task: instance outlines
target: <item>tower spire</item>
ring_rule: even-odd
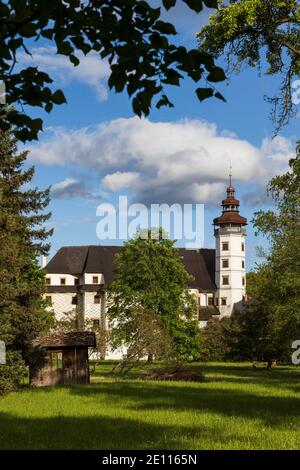
[[[229,185],[231,188],[232,184],[232,165],[230,160],[229,178]]]

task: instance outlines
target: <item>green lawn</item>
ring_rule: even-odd
[[[0,449],[7,449],[285,449],[300,449],[300,367],[278,367],[271,371],[253,369],[248,364],[210,364],[192,366],[202,370],[207,380],[203,383],[171,382],[149,382],[135,379],[135,375],[125,379],[117,379],[110,374],[111,364],[107,363],[96,369],[91,385],[41,389],[24,389],[0,400]]]

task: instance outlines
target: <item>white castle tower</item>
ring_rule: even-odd
[[[235,303],[240,302],[245,295],[246,284],[245,257],[245,243],[246,231],[244,227],[247,223],[247,219],[243,217],[239,214],[239,208],[240,202],[235,197],[235,190],[232,184],[232,176],[230,173],[230,182],[227,191],[227,197],[222,202],[222,215],[214,220],[216,244],[216,284],[217,288],[216,297],[216,304],[220,312],[221,316],[231,315]]]

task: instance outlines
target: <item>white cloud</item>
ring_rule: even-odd
[[[66,178],[66,179],[51,186],[51,190],[52,196],[57,199],[75,198],[82,197],[92,199],[96,199],[98,200],[102,198],[102,196],[98,194],[94,194],[90,192],[86,189],[86,185],[84,182],[71,178]]]
[[[120,189],[127,188],[134,183],[138,182],[139,174],[136,172],[122,172],[118,171],[112,174],[108,174],[103,178],[102,182],[104,188],[109,190],[112,191],[119,191]]]
[[[282,137],[272,140],[265,139],[259,149],[245,140],[240,139],[227,131],[219,132],[214,124],[198,120],[182,120],[174,122],[152,122],[146,119],[132,118],[114,120],[89,128],[83,128],[76,130],[52,129],[44,141],[31,146],[31,160],[49,165],[62,165],[81,168],[93,175],[98,173],[103,189],[117,191],[127,187],[136,199],[141,202],[219,202],[223,195],[230,164],[233,168],[234,181],[250,184],[249,194],[254,193],[251,203],[265,192],[265,184],[272,176],[284,172],[293,153],[293,149],[290,142]]]
[[[89,53],[86,57],[82,52],[75,52],[80,61],[79,65],[75,67],[66,56],[56,54],[54,47],[40,47],[31,49],[32,56],[22,53],[19,58],[19,63],[23,66],[38,66],[39,70],[47,72],[51,78],[53,78],[63,86],[65,86],[75,81],[85,84],[93,88],[97,96],[100,101],[106,100],[108,95],[106,84],[110,71],[108,63],[104,61],[94,52]]]
[[[264,138],[260,149],[262,168],[262,173],[260,177],[256,179],[256,187],[252,190],[249,191],[245,202],[251,206],[259,206],[266,202],[269,198],[267,192],[266,187],[270,179],[275,176],[284,173],[288,168],[288,162],[290,159],[295,157],[295,148],[290,140],[280,136],[278,136],[272,140],[268,138]]]

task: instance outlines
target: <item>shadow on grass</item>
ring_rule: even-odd
[[[113,418],[88,416],[83,418],[79,417],[18,418],[8,414],[0,413],[0,449],[4,450],[33,449],[46,449],[50,450],[71,449],[83,450],[88,449],[136,449],[191,449],[191,442],[201,439],[208,440],[212,437],[211,429],[197,426],[166,425],[147,423],[142,421],[127,419],[120,417]],[[229,439],[242,444],[240,437],[229,433],[225,434],[221,427],[217,427],[218,437],[218,443],[225,445]]]
[[[266,370],[264,367],[254,368],[249,364],[242,364],[223,363],[219,365],[215,363],[188,364],[185,368],[197,372],[203,373],[207,382],[216,383],[222,382],[248,386],[252,383],[258,385],[266,387],[276,387],[280,395],[280,390],[288,390],[292,392],[300,393],[300,368],[291,366],[279,367],[275,367],[271,370]],[[108,363],[103,362],[91,375],[91,382],[94,384],[104,379],[120,382],[124,381],[127,382],[131,380],[142,379],[145,374],[151,370],[164,367],[161,363],[155,363],[151,365],[146,365],[133,369],[127,374],[116,374],[111,371],[116,361],[111,361]]]
[[[292,396],[282,396],[243,389],[228,389],[206,386],[202,384],[194,384],[178,383],[174,385],[170,382],[166,383],[135,381],[99,383],[84,388],[72,387],[70,393],[88,397],[96,402],[101,402],[108,405],[113,402],[114,406],[142,412],[147,412],[153,410],[168,410],[194,412],[204,412],[217,413],[225,417],[232,417],[258,419],[266,426],[281,427],[288,423],[299,423],[300,413],[300,398]]]

